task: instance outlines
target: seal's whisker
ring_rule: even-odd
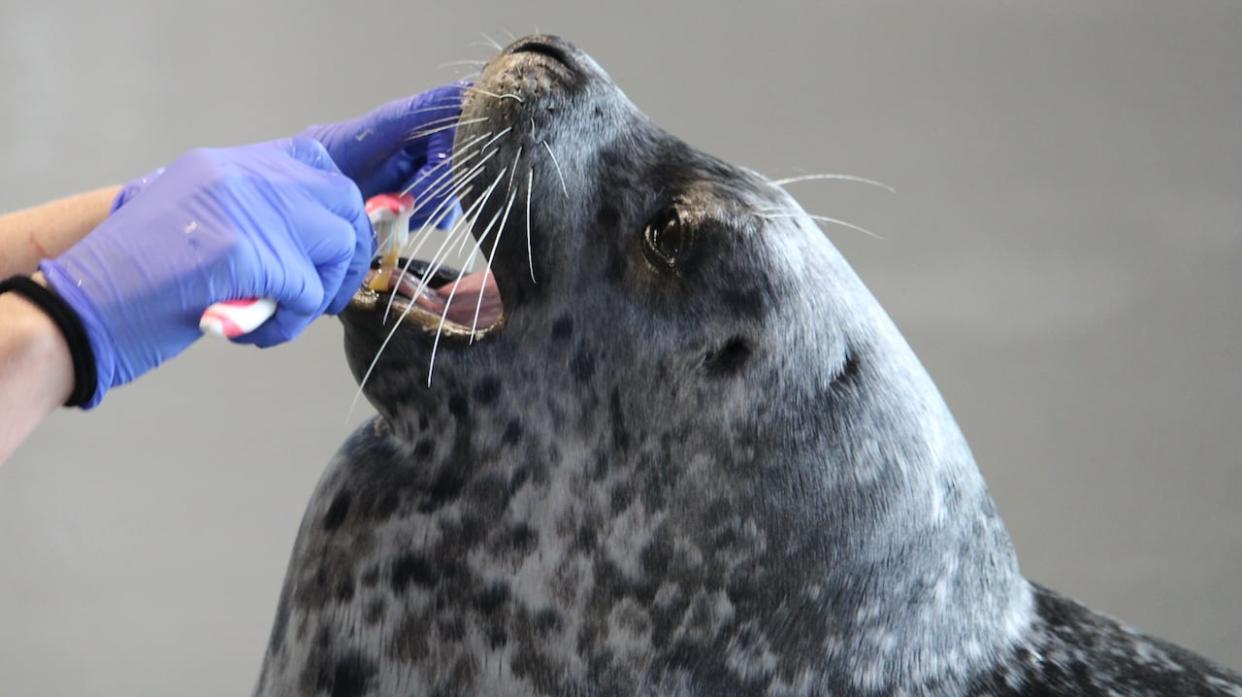
[[[460,104],[456,102],[445,104],[438,106],[430,106],[412,110],[408,113],[414,114],[423,113],[434,111],[439,111],[460,109]]]
[[[477,330],[481,307],[486,291],[486,284],[491,272],[492,264],[511,209],[517,195],[517,191],[511,191],[503,213],[496,237],[492,244],[492,248],[488,255],[487,263],[484,270],[475,312],[472,321],[469,343],[473,344]]]
[[[482,242],[487,237],[500,214],[498,210],[480,235],[477,243],[467,259],[460,269],[446,300],[440,318],[429,359],[427,382],[427,386],[431,387],[436,354],[440,340],[453,299],[469,265],[479,250]],[[484,201],[488,200],[508,168],[501,171],[482,198]],[[466,233],[469,237],[477,220],[477,216],[472,222]]]
[[[523,146],[519,146],[510,174],[507,186],[507,191],[512,191],[514,176],[516,175],[517,165],[520,160],[523,150]]]
[[[417,204],[413,210],[416,211],[441,195],[447,189],[459,188],[464,183],[478,175],[486,164],[499,150],[494,148],[464,173],[459,172],[457,177],[450,181],[439,185],[436,189],[425,192],[423,196],[424,200],[423,204]],[[468,160],[478,153],[472,153],[458,165],[465,165]],[[452,199],[451,194],[445,198]]]
[[[449,94],[435,97],[427,102],[427,105],[411,111],[410,113],[423,113],[437,110],[454,109],[460,109],[461,103],[460,96]]]
[[[468,235],[460,235],[457,246],[453,253],[457,256],[460,256],[465,250],[468,243],[473,241],[475,246],[477,246],[478,242],[474,240],[472,236]],[[472,252],[470,259],[474,258]]]
[[[460,255],[465,249],[467,242],[473,241],[473,238],[469,235],[464,235],[455,253],[460,256]],[[476,249],[479,245],[479,241],[474,241]],[[473,259],[474,253],[472,250],[470,259]],[[467,269],[468,264],[462,267]],[[510,175],[510,182],[512,178],[512,172]]]
[[[431,183],[423,193],[424,202],[417,202],[410,215],[417,213],[420,208],[425,205],[425,201],[434,197],[439,191],[436,187],[440,186],[443,179],[457,171],[467,162],[479,153],[483,151],[483,147],[467,151],[464,155],[461,151],[471,146],[491,134],[488,133],[471,140],[443,161],[452,164],[446,171],[437,176],[436,180]],[[401,191],[402,194],[409,194],[421,179],[417,179]],[[438,168],[444,163],[434,166]],[[446,185],[453,185],[451,181]]]
[[[476,169],[473,174],[468,173],[460,177],[454,177],[444,184],[438,185],[434,184],[424,194],[423,201],[414,206],[410,214],[412,216],[440,194],[446,187],[451,190],[444,196],[419,227],[418,232],[423,233],[439,225],[452,210],[457,196],[470,189],[469,182],[479,173]],[[414,244],[416,251],[428,237],[427,233],[414,236],[407,240],[401,252],[404,253],[410,244]],[[382,324],[387,322],[396,293],[391,293],[382,318]],[[398,279],[406,274],[414,256],[409,255],[401,269]],[[437,181],[452,173],[452,170],[464,163],[459,163],[442,174]],[[413,188],[413,183],[404,193]]]
[[[784,188],[787,184],[816,180],[836,180],[852,182],[874,186],[885,190],[891,193],[897,193],[895,188],[880,181],[852,175],[829,173],[809,174],[775,180],[769,180],[768,183],[779,188]]]
[[[456,247],[451,254],[459,256],[465,251],[467,244],[473,242],[476,247],[478,244],[470,234],[459,234],[457,238],[452,241],[456,243]],[[475,217],[476,219],[481,210],[475,213]]]
[[[448,123],[456,123],[460,116],[455,114],[454,115],[431,119],[423,123],[419,128],[433,127]],[[414,130],[406,137],[412,137],[418,133],[418,130]]]
[[[858,231],[879,240],[884,240],[883,237],[867,229],[852,223],[839,219],[821,215],[808,214],[812,219],[837,225]]]
[[[427,221],[420,229],[425,231],[429,228],[440,224],[453,209],[453,202],[456,197],[472,190],[473,186],[468,183],[479,173],[475,171],[475,174],[466,179],[447,196],[441,202],[432,212]],[[401,269],[401,273],[397,276],[398,282],[408,272],[409,268],[416,256],[418,250],[431,235],[424,234],[419,236],[419,240],[415,245],[413,251],[407,255],[405,263]],[[390,311],[397,294],[390,293],[383,317],[382,323],[387,323]]]
[[[798,218],[804,215],[814,220],[834,224],[857,231],[879,240],[884,240],[885,238],[867,229],[852,223],[832,217],[807,213],[803,214],[794,213],[774,214],[766,214],[760,213],[759,217],[766,219],[791,218]]]
[[[569,199],[567,188],[560,165],[553,151],[547,141],[545,139],[542,143],[549,155],[557,173],[563,191],[566,198]]]
[[[512,99],[517,101],[524,104],[524,100],[518,95],[514,93],[509,93],[499,94],[476,87],[468,87],[464,89],[467,91],[481,94],[502,100],[505,99]]]
[[[408,142],[440,132],[456,128],[460,126],[477,123],[481,123],[489,120],[487,116],[478,118],[456,121],[447,125],[417,132],[405,139]]]
[[[439,174],[426,186],[421,195],[424,201],[416,203],[411,215],[416,213],[445,188],[455,185],[452,178],[455,173],[459,174],[462,166],[480,152],[482,147],[464,154],[456,153],[430,168],[415,179],[400,192],[408,195],[418,184],[431,176],[431,172],[447,164],[451,165]],[[444,181],[447,176],[448,182]]]
[[[531,242],[531,202],[533,186],[533,168],[528,168],[527,189],[527,195],[525,215],[526,221],[526,237],[528,256],[528,261],[532,283],[537,283],[534,272],[533,265],[533,258]]]
[[[485,295],[487,281],[491,271],[492,264],[507,222],[509,215],[517,194],[513,189],[513,182],[523,149],[519,146],[510,174],[508,185],[509,197],[505,207],[503,215],[485,267],[471,327],[469,343],[473,343],[483,300]]]
[[[423,201],[416,204],[410,215],[416,213],[446,190],[458,187],[478,172],[487,161],[499,151],[494,149],[465,173],[457,171],[455,176],[447,182],[439,183],[443,176],[439,177],[433,185],[423,192]],[[483,151],[482,146],[457,159],[457,161],[448,172],[450,173],[464,166],[474,157]],[[409,193],[412,187],[406,189],[403,193]]]
[[[465,173],[458,172],[450,181],[428,189],[424,194],[423,202],[416,204],[411,215],[417,212],[438,198],[441,199],[428,217],[428,222],[424,222],[419,231],[427,229],[430,221],[441,209],[445,209],[443,213],[448,213],[456,202],[455,198],[464,186],[480,174],[482,167],[486,162],[497,151],[494,151]],[[426,236],[421,236],[419,246]],[[462,161],[458,166],[465,165]]]
[[[507,184],[507,191],[512,190],[512,183],[514,175],[516,172],[516,165],[521,153],[521,147],[519,150],[513,166],[510,170],[509,177]],[[463,242],[458,248],[458,254],[461,253],[465,246],[465,239]]]
[[[492,135],[493,131],[488,131],[468,140],[450,153],[449,159],[456,162],[463,151],[474,146],[478,142]]]
[[[502,170],[501,172],[484,193],[470,208],[441,244],[435,255],[434,255],[427,271],[423,276],[413,296],[417,298],[427,286],[428,282],[442,266],[448,257],[447,250],[451,242],[455,242],[454,236],[464,227],[464,223],[469,220],[469,224],[464,233],[468,236],[477,219],[477,214],[485,204],[507,170]],[[407,313],[411,308],[407,307]]]
[[[452,162],[451,158],[446,158],[440,162],[425,168],[419,172],[407,187],[402,190],[402,194],[408,194],[416,185],[432,176],[433,172]],[[447,169],[438,175],[436,181],[453,171],[451,166]]]
[[[466,83],[472,83],[476,81],[480,78],[482,72],[480,68],[470,69],[460,67],[455,69],[455,76],[458,81]]]
[[[463,60],[458,60],[445,62],[438,65],[436,69],[441,69],[458,66],[479,66],[484,65],[488,62],[486,60],[468,59]]]
[[[430,279],[443,263],[442,261],[433,270],[429,268],[402,314],[395,322],[378,349],[375,355],[360,381],[358,389],[352,401],[346,416],[347,421],[356,406],[370,377],[373,373],[387,346],[400,328],[405,318],[417,303],[413,300],[421,294]],[[477,200],[463,216],[457,227],[466,220],[488,199],[505,172],[502,170],[485,194]],[[451,232],[449,238],[444,241],[447,243],[451,238]],[[428,378],[430,383],[430,370]],[[442,244],[441,249],[446,245]]]
[[[499,149],[492,149],[486,156],[473,166],[470,171],[456,179],[440,185],[436,188],[427,190],[423,196],[424,201],[416,204],[411,213],[415,213],[442,193],[445,188],[460,187],[463,183],[472,179],[477,175],[488,160],[497,153]],[[510,131],[511,127],[501,131],[476,150],[471,150],[465,157],[460,157],[455,153],[449,158],[456,162],[450,170],[456,169],[462,166],[469,160]],[[493,135],[490,131],[468,141],[459,148],[458,152],[483,139]],[[451,204],[456,192],[449,194],[439,205]],[[411,254],[402,270],[402,274],[406,272],[413,258]],[[413,252],[416,253],[422,242],[427,237],[423,236]],[[407,193],[414,187],[410,186],[402,193]],[[426,229],[428,225],[424,224],[420,229]]]
[[[436,210],[443,209],[437,220],[437,224],[451,211],[455,196],[462,193],[462,187],[481,173],[483,167],[489,159],[497,153],[498,149],[493,149],[488,155],[477,163],[460,181],[456,186],[456,190],[442,200]],[[443,262],[442,258],[434,267],[431,266],[441,255],[460,226],[474,212],[475,206],[471,206],[470,210],[464,213],[461,220],[451,228],[445,239],[432,257],[427,270],[423,275],[418,291],[421,292],[428,279],[433,276]],[[403,277],[408,271],[422,245],[429,239],[430,235],[420,235],[412,251],[407,254],[407,258],[397,278]],[[395,299],[395,294],[391,294],[388,303],[389,309]],[[385,322],[389,313],[387,308],[385,314]]]
[[[499,51],[503,51],[503,46],[501,45],[486,33],[480,32],[482,36],[495,50]]]
[[[420,138],[425,134],[427,135],[434,134],[440,125],[447,124],[451,127],[461,118],[461,114],[453,114],[451,116],[429,119],[417,129],[413,130],[405,135],[406,142]],[[418,129],[427,129],[426,133]]]
[[[428,217],[428,225],[423,227],[429,227],[431,222],[438,223],[448,216],[452,211],[451,201],[473,190],[474,186],[467,179],[462,185],[456,188],[439,204],[433,212],[434,218]],[[414,258],[418,251],[419,245],[416,244],[407,260],[407,264]],[[469,178],[471,180],[478,176],[479,172],[477,172]],[[428,236],[424,235],[423,237],[424,241]]]
[[[435,362],[435,358],[451,304],[469,263],[476,254],[477,246],[462,266],[451,288],[440,317],[429,358],[427,379],[426,386],[431,387]],[[496,221],[494,217],[491,222]]]
[[[450,93],[445,93],[443,94],[439,94],[430,100],[431,103],[438,104],[451,104],[455,105],[459,104],[460,100],[457,96]]]
[[[497,150],[492,150],[489,154],[466,173],[451,183],[452,189],[439,203],[420,230],[427,230],[428,224],[437,225],[451,212],[456,201],[456,197],[468,190],[467,184],[480,174],[487,160],[496,154]],[[419,235],[412,251],[406,255],[406,260],[397,278],[399,279],[406,275],[419,250],[431,235]],[[396,294],[392,293],[389,298],[383,318],[386,324]],[[434,194],[424,199],[427,201],[434,200]],[[413,210],[417,211],[424,204],[417,204]],[[448,237],[451,237],[457,226],[450,230]],[[430,274],[424,274],[424,279]]]
[[[512,130],[512,126],[507,127],[498,133],[485,143],[483,147],[486,147],[494,143],[507,134]]]

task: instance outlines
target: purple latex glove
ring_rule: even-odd
[[[441,87],[390,102],[354,119],[309,127],[301,134],[314,138],[322,143],[343,173],[353,179],[366,199],[377,194],[404,190],[410,186],[418,208],[411,220],[411,228],[419,227],[434,213],[440,228],[449,228],[461,215],[461,206],[455,201],[444,204],[452,175],[448,173],[455,130],[455,120],[460,117],[462,92],[468,85],[460,83]],[[113,203],[114,212],[136,196],[164,171],[157,169],[125,185]]]
[[[422,225],[444,200],[448,191],[450,161],[456,121],[460,117],[462,94],[466,84],[454,84],[393,101],[357,118],[341,122],[308,127],[303,133],[322,142],[341,170],[357,183],[365,199],[377,194],[404,190],[410,186],[418,209],[411,221],[412,228]],[[439,223],[439,227],[449,227],[461,214],[460,206],[454,201],[444,207],[450,210]]]
[[[128,197],[102,224],[58,258],[39,265],[50,284],[82,319],[94,354],[99,383],[88,409],[98,404],[109,389],[129,382],[183,351],[201,335],[197,323],[206,307],[220,300],[269,297],[277,301],[278,311],[264,325],[235,341],[267,347],[295,338],[316,316],[342,311],[363,279],[373,254],[373,234],[358,187],[341,173],[323,146],[313,138],[299,137],[234,148],[193,150],[179,158],[135,196]]]

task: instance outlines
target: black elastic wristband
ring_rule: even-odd
[[[73,366],[75,381],[74,389],[65,405],[69,407],[79,407],[89,403],[97,389],[97,369],[94,355],[85,328],[75,311],[56,293],[26,276],[15,276],[0,282],[0,294],[12,291],[22,296],[42,310],[56,325],[65,339],[69,349]]]

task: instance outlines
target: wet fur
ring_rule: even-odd
[[[524,94],[525,102],[472,96],[465,111],[513,125],[492,174],[523,148],[534,171],[532,257],[516,221],[501,240],[495,265],[508,316],[503,331],[476,346],[442,345],[431,388],[425,386],[430,337],[414,329],[400,333],[384,353],[365,392],[381,416],[353,435],[330,465],[309,505],[295,546],[256,695],[684,695],[1241,694],[1238,677],[1188,653],[1140,635],[1026,580],[968,448],[934,386],[893,325],[837,251],[791,198],[759,176],[702,154],[652,125],[589,58],[555,39],[543,39],[565,53],[574,70],[557,72],[539,55],[516,52],[491,62],[479,82],[491,92]],[[699,243],[693,261],[673,275],[654,270],[641,251],[642,229],[671,205],[696,226]],[[347,355],[356,375],[364,371],[386,332],[373,312],[345,313]],[[549,158],[536,157],[545,141],[558,154],[568,197]],[[793,216],[767,219],[757,213],[776,208]],[[459,131],[458,142],[483,131],[475,126]]]

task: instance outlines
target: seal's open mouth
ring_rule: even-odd
[[[371,289],[371,280],[378,272],[379,260],[374,261],[362,289],[355,294],[352,304],[358,308],[386,313],[390,320],[406,322],[431,333],[441,332],[444,337],[477,340],[489,335],[503,324],[504,308],[494,274],[485,270],[464,274],[458,270],[441,265],[435,269],[426,261],[401,258],[388,292],[379,292]]]

